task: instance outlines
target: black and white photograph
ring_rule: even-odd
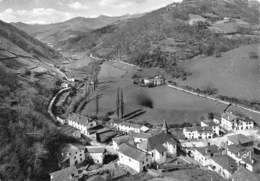
[[[260,0],[0,0],[0,181],[260,181]]]

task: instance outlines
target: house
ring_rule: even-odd
[[[204,126],[206,127],[187,127],[183,128],[183,135],[184,135],[186,139],[210,139],[214,137],[215,132],[212,127]]]
[[[246,130],[254,128],[254,121],[251,119],[237,112],[236,113],[230,112],[225,112],[222,114],[221,121],[221,127],[228,131],[235,131],[242,130]]]
[[[259,181],[260,179],[260,177],[253,173],[242,167],[238,167],[240,168],[234,173],[232,177],[232,181]]]
[[[88,129],[91,128],[96,127],[97,125],[96,121],[93,121],[91,118],[78,114],[73,113],[69,115],[68,118],[67,123],[68,121],[68,125],[80,130],[82,134],[86,135],[87,137],[89,134]]]
[[[135,143],[140,143],[144,141],[147,141],[149,137],[150,138],[152,135],[149,133],[133,133],[132,136],[134,140]]]
[[[71,166],[73,167],[68,167],[64,169],[54,172],[50,173],[50,180],[53,181],[78,181],[78,171],[75,166]]]
[[[201,127],[211,127],[215,135],[220,135],[220,128],[218,122],[218,120],[217,119],[209,120],[210,119],[201,121]]]
[[[252,143],[254,143],[252,139],[247,136],[246,136],[242,134],[236,134],[234,135],[228,136],[227,141],[227,145],[236,145],[249,146],[254,144]]]
[[[146,140],[141,142],[142,143],[137,144],[137,147],[142,150],[148,153],[152,156],[152,161],[160,164],[161,163],[165,163],[167,154],[169,154],[175,156],[177,155],[177,142],[172,135],[168,133],[168,130],[166,122],[164,122],[164,124],[162,128],[162,132],[158,134],[156,134],[148,138],[146,142]]]
[[[120,145],[124,143],[131,144],[129,145],[134,145],[134,138],[132,136],[128,135],[126,135],[122,136],[116,137],[112,139],[113,148],[114,150],[118,150]]]
[[[60,165],[63,167],[68,167],[80,164],[84,162],[85,160],[85,147],[81,145],[73,144],[66,144],[61,151],[61,158]]]
[[[105,148],[97,147],[87,147],[86,151],[93,160],[95,164],[103,164],[103,162],[106,150]]]
[[[117,164],[122,165],[132,169],[133,170],[138,173],[141,172],[151,166],[151,156],[147,153],[141,150],[140,150],[133,146],[125,143],[124,143],[119,146],[118,155],[119,160]]]
[[[134,81],[135,84],[139,84],[141,86],[150,87],[154,87],[164,85],[166,83],[166,79],[161,75],[156,75],[152,77],[151,77],[140,78],[140,79]]]
[[[198,163],[203,166],[206,166],[210,164],[210,161],[213,156],[220,155],[221,153],[221,152],[216,145],[210,145],[212,146],[201,147],[197,147],[190,150],[189,152]]]
[[[136,124],[128,122],[115,122],[111,124],[114,126],[112,127],[114,127],[119,131],[121,131],[127,133],[133,132],[136,133],[146,132],[150,129],[149,128],[143,125]]]
[[[243,166],[248,170],[252,172],[254,171],[254,161],[252,157],[252,148],[248,147],[246,147],[239,145],[230,145],[228,146],[227,147],[227,155],[234,159],[237,163],[238,165],[242,165]]]
[[[194,14],[189,14],[189,25],[192,25],[190,26],[198,24],[200,22],[207,22],[207,19],[202,17],[202,16]]]
[[[231,179],[233,174],[234,174],[237,169],[237,165],[236,161],[232,158],[226,155],[221,155],[219,156],[214,156],[210,161],[210,165],[207,167],[212,170],[216,172],[224,178],[227,179]]]

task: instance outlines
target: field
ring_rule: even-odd
[[[224,105],[214,103],[205,99],[200,98],[174,90],[166,86],[163,86],[155,88],[150,88],[140,87],[132,83],[132,74],[136,71],[135,68],[118,63],[105,62],[102,66],[99,78],[100,84],[98,89],[101,96],[99,100],[99,104],[100,114],[104,114],[115,110],[116,98],[116,91],[119,86],[124,90],[125,111],[125,115],[141,108],[147,112],[134,119],[137,121],[149,120],[150,123],[157,124],[161,124],[162,120],[166,120],[170,123],[180,123],[184,121],[192,122],[196,122],[203,114],[207,114],[209,112],[220,112],[224,110],[226,106]],[[84,114],[91,114],[95,112],[95,101],[93,101],[85,107]]]
[[[154,125],[161,124],[164,119],[170,124],[189,122],[194,123],[200,120],[200,118],[210,112],[221,113],[226,107],[226,105],[215,102],[172,89],[166,86],[167,85],[154,88],[150,88],[140,87],[133,84],[132,79],[133,74],[136,73],[137,69],[128,65],[123,64],[119,62],[105,62],[101,67],[99,78],[98,95],[100,95],[99,102],[99,115],[106,115],[107,113],[115,111],[116,99],[116,91],[119,87],[123,89],[125,106],[125,115],[129,114],[139,109],[144,110],[144,113],[135,117],[129,119],[129,121],[141,122],[146,121]],[[83,110],[83,114],[86,114],[90,115],[95,113],[96,107],[95,101],[91,101]],[[231,107],[231,109],[240,111],[253,118],[259,123],[260,115],[249,113],[245,111]]]
[[[233,50],[226,53],[223,53],[222,57],[216,58],[217,57],[199,58],[193,59],[188,62],[184,65],[186,69],[192,73],[192,76],[188,77],[186,81],[178,83],[185,85],[189,85],[196,88],[203,88],[209,86],[214,87],[218,89],[218,94],[250,100],[260,100],[260,72],[259,45],[248,45]],[[250,52],[254,52],[258,53],[258,57],[250,58]]]

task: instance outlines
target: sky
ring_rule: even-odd
[[[179,2],[183,0],[0,0],[0,20],[7,22],[21,22],[33,24],[45,24],[61,22],[76,17],[96,17],[100,15],[119,16],[129,14],[137,14],[151,11],[159,8],[174,2]]]

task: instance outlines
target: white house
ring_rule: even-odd
[[[97,147],[87,147],[87,152],[89,155],[93,160],[95,164],[101,164],[102,166],[104,158],[106,150],[105,148]]]
[[[85,147],[81,145],[67,144],[61,151],[61,160],[60,162],[61,166],[65,166],[68,167],[72,166],[77,165],[85,161]]]
[[[119,131],[123,131],[122,132],[128,133],[132,132],[137,133],[145,132],[149,130],[149,128],[143,125],[136,124],[127,122],[115,122],[111,124]]]
[[[69,115],[67,120],[68,124],[68,125],[80,130],[82,134],[87,135],[85,136],[89,135],[88,129],[92,128],[97,126],[97,125],[96,121],[94,121],[88,117],[78,114],[73,113]]]
[[[210,139],[214,137],[214,134],[215,132],[212,127],[204,126],[206,127],[187,127],[183,128],[183,135],[186,137],[184,138],[191,139]]]
[[[193,157],[200,165],[205,166],[209,165],[211,163],[211,159],[212,157],[217,155],[220,154],[220,151],[216,145],[212,145],[210,146],[202,147],[198,147],[194,148],[189,151],[191,156],[193,156]]]
[[[233,174],[234,174],[237,169],[237,165],[236,161],[232,158],[226,155],[222,155],[218,156],[214,156],[210,161],[210,165],[207,167],[210,169],[213,171],[214,171],[224,178],[227,179],[231,179]]]
[[[232,131],[245,130],[254,128],[254,121],[251,119],[239,113],[228,112],[224,112],[222,115],[221,120],[221,127],[227,130],[228,131]]]
[[[214,134],[219,135],[220,135],[220,127],[218,123],[218,120],[214,118],[213,120],[205,120],[201,121],[201,127],[211,127],[214,133]]]
[[[145,152],[138,149],[133,146],[124,143],[119,146],[118,155],[119,159],[118,164],[130,168],[136,172],[138,173],[143,171],[151,166],[151,156]]]
[[[254,159],[253,161],[251,154],[252,156],[252,149],[248,147],[244,147],[240,145],[229,145],[227,148],[227,155],[234,159],[237,163],[239,165],[241,165],[248,170],[252,172],[254,171]]]

